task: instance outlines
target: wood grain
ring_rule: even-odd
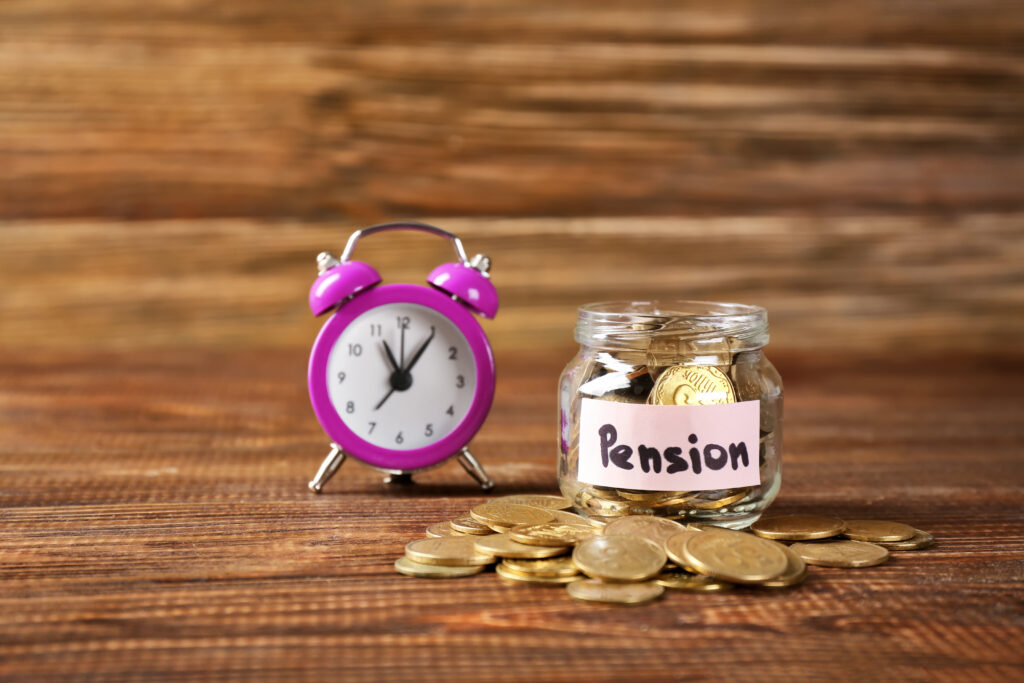
[[[0,357],[0,669],[5,680],[392,680],[542,681],[718,679],[754,671],[758,680],[865,680],[1010,681],[1024,676],[1024,620],[1020,600],[1024,561],[1023,362],[964,355],[955,363],[924,357],[909,365],[896,359],[797,354],[775,358],[788,387],[784,485],[775,510],[900,519],[935,533],[939,544],[929,551],[896,555],[884,566],[850,571],[815,568],[805,585],[790,591],[667,596],[663,601],[634,609],[573,603],[560,589],[504,587],[492,573],[444,583],[395,575],[390,564],[429,523],[454,516],[484,497],[453,463],[422,475],[412,488],[388,490],[371,469],[349,462],[319,498],[303,487],[324,452],[324,439],[305,402],[302,354],[280,351],[49,352],[25,350]],[[554,490],[554,377],[561,363],[547,356],[513,355],[499,358],[502,372],[495,409],[473,447],[505,493]]]
[[[194,0],[153,0],[143,8],[117,0],[14,0],[0,5],[0,216],[141,218],[255,216],[302,218],[342,217],[364,221],[416,215],[575,216],[1021,211],[1024,150],[1024,14],[1018,1],[822,3],[817,0],[660,2],[497,0],[406,0],[284,3],[268,0],[211,4]]]
[[[772,326],[772,349],[889,353],[906,358],[924,352],[1021,352],[1024,335],[1024,214],[965,214],[952,217],[918,216],[647,218],[481,220],[460,217],[430,220],[461,235],[469,251],[489,253],[502,304],[497,318],[484,324],[498,352],[528,350],[570,358],[576,305],[610,299],[681,298],[745,302],[766,306]],[[315,275],[314,256],[325,248],[338,254],[356,224],[221,220],[140,222],[9,222],[0,229],[0,348],[279,347],[308,350],[321,323],[309,314],[305,298]],[[422,282],[433,267],[454,257],[452,249],[439,239],[412,234],[378,236],[361,242],[354,256],[378,267],[387,281]]]

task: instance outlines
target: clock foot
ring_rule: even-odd
[[[462,466],[480,485],[483,490],[488,491],[494,487],[494,483],[486,473],[484,469],[471,453],[468,449],[464,448],[458,457],[458,461]]]
[[[337,444],[332,443],[332,448],[320,466],[313,480],[308,483],[308,487],[315,493],[319,494],[322,490],[323,485],[333,476],[345,461],[346,455]]]
[[[415,483],[412,478],[412,474],[408,473],[393,473],[384,479],[384,483],[391,485],[398,485],[403,486],[412,485]]]

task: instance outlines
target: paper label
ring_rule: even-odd
[[[631,404],[583,398],[581,407],[578,480],[587,484],[649,491],[697,491],[726,489],[759,485],[759,401],[703,405],[657,405]]]

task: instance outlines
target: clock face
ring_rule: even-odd
[[[452,433],[471,409],[477,385],[476,363],[467,339],[450,319],[431,308],[419,304],[400,302],[379,305],[361,314],[348,324],[333,344],[326,365],[328,396],[335,411],[347,428],[360,438],[382,449],[405,451],[428,447]]]

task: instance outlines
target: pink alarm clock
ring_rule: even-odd
[[[488,274],[490,260],[481,254],[469,261],[458,236],[423,223],[403,222],[372,226],[352,233],[339,261],[325,251],[317,257],[319,274],[310,291],[309,304],[315,316],[331,312],[312,348],[308,369],[308,387],[314,413],[331,441],[331,449],[309,486],[317,494],[349,455],[389,474],[391,482],[411,482],[411,474],[437,465],[454,455],[467,472],[487,491],[494,483],[466,447],[486,418],[492,404],[495,386],[495,364],[489,341],[474,315],[492,318],[497,314],[498,296]],[[451,240],[459,260],[436,267],[426,279],[428,285],[400,284],[381,285],[382,278],[371,265],[350,259],[358,240],[372,234],[397,230],[423,231]]]

